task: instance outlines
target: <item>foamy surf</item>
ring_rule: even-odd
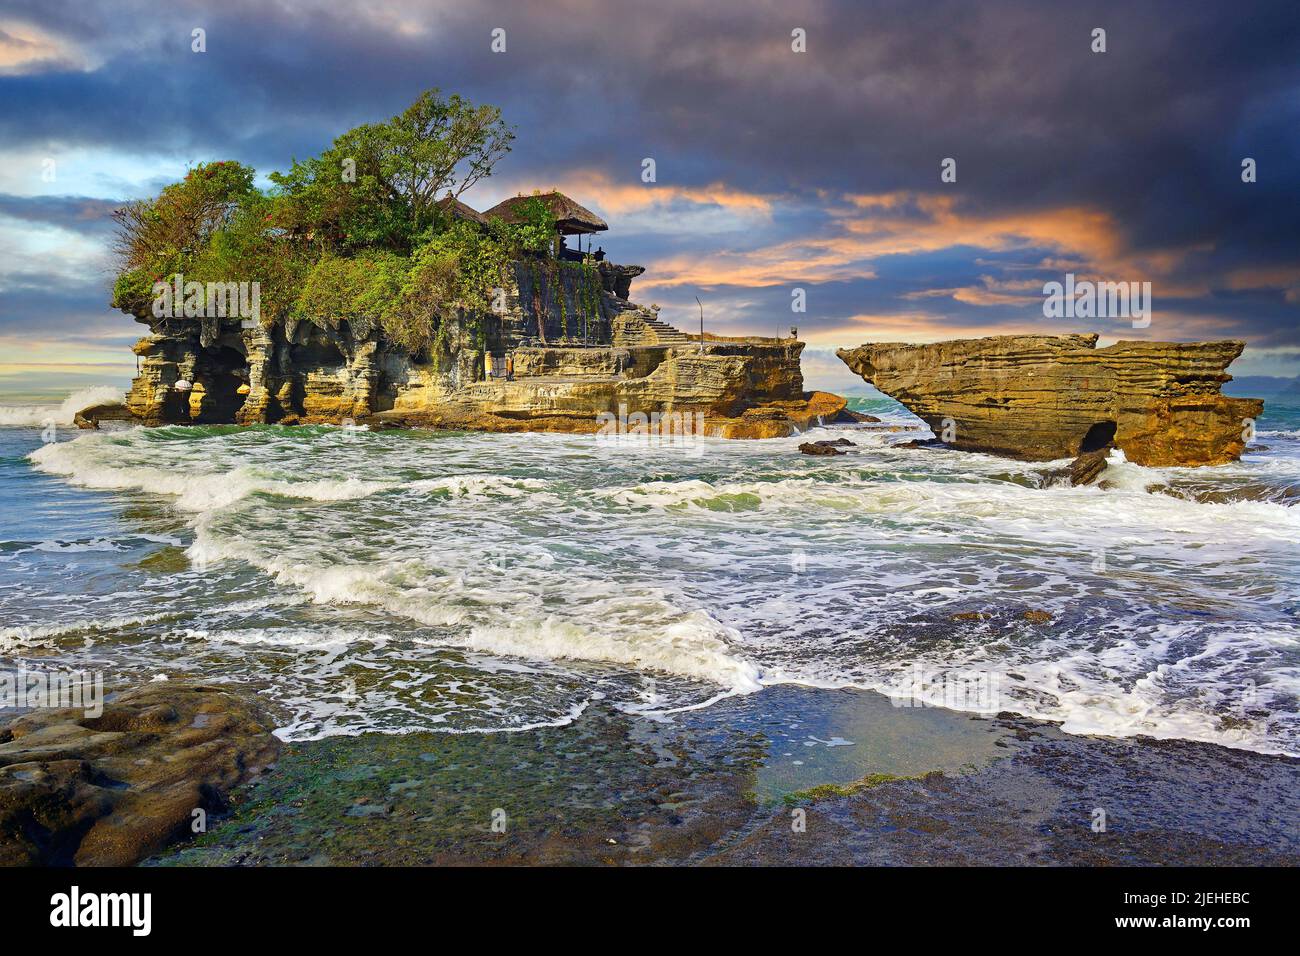
[[[95,386],[74,392],[60,404],[0,405],[0,426],[14,426],[43,427],[49,425],[65,426],[72,425],[76,413],[93,405],[121,403],[123,399],[123,389],[111,386]]]
[[[374,606],[433,628],[456,628],[437,639],[437,644],[535,659],[588,661],[626,665],[646,672],[656,671],[713,682],[736,692],[750,692],[760,688],[758,667],[733,655],[729,644],[740,636],[700,611],[683,611],[653,591],[628,592],[612,588],[584,595],[582,601],[550,611],[534,592],[500,595],[414,557],[374,564],[323,564],[303,559],[299,554],[267,554],[243,541],[223,539],[204,523],[188,553],[202,565],[234,559],[259,567],[281,584],[297,588],[318,604]]]
[[[800,456],[795,438],[751,443],[708,440],[697,459],[647,447],[611,450],[587,436],[386,434],[323,428],[163,429],[87,435],[32,452],[32,479],[88,489],[123,515],[124,528],[94,523],[47,540],[92,547],[5,553],[6,572],[31,567],[10,623],[80,599],[76,574],[65,584],[47,574],[50,560],[98,576],[140,560],[158,572],[125,571],[112,603],[121,614],[154,612],[160,599],[178,606],[179,619],[95,635],[94,654],[112,667],[150,679],[159,672],[266,681],[263,692],[283,709],[290,738],[371,731],[504,731],[561,723],[595,699],[637,713],[668,715],[781,682],[897,691],[897,680],[913,666],[976,668],[1001,680],[1004,709],[1062,722],[1071,732],[1197,739],[1268,752],[1293,752],[1300,723],[1294,685],[1300,662],[1294,614],[1300,513],[1281,496],[1300,476],[1289,441],[1220,469],[1145,469],[1112,455],[1103,487],[1042,487],[1042,465],[941,450],[896,448],[899,435],[849,431],[856,452],[827,460]],[[79,640],[54,637],[40,653],[57,655]],[[1027,608],[1049,613],[1047,625],[1026,622]],[[988,619],[952,620],[974,610]]]
[[[487,475],[458,476],[409,482],[365,480],[355,478],[291,480],[267,475],[251,465],[227,471],[208,471],[196,464],[167,468],[123,466],[104,462],[119,441],[107,435],[86,435],[74,441],[47,444],[30,454],[30,459],[42,470],[65,477],[80,487],[99,490],[134,491],[171,496],[179,509],[191,512],[204,512],[225,508],[258,494],[325,502],[353,500],[400,488],[467,496],[495,493],[515,497],[541,487],[543,482],[527,479],[508,479]]]

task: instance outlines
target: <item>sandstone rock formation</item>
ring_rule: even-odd
[[[280,319],[262,324],[233,318],[157,319],[148,314],[134,316],[151,330],[135,347],[141,368],[125,401],[126,415],[140,423],[368,423],[504,431],[537,430],[596,432],[601,414],[691,416],[710,435],[735,438],[781,437],[844,413],[844,399],[825,393],[804,393],[800,365],[803,343],[792,339],[691,337],[659,319],[657,307],[643,308],[628,301],[631,280],[644,269],[601,261],[591,272],[515,262],[505,291],[505,313],[487,317],[485,341],[477,343],[456,318],[448,319],[445,349],[414,356],[387,341],[379,328],[341,321],[328,326]],[[87,428],[121,414],[88,408],[77,423]]]
[[[80,709],[32,711],[0,727],[0,865],[131,865],[190,832],[195,809],[210,813],[223,809],[229,790],[271,764],[280,747],[255,705],[219,688],[158,682],[129,691],[105,703],[101,716],[88,718]]]
[[[1237,341],[1178,343],[1124,341],[1098,350],[1096,334],[1051,336],[999,336],[920,345],[870,344],[837,353],[856,373],[918,415],[950,447],[1036,461],[1066,458],[1115,445],[1134,463],[1151,466],[1221,464],[1239,459],[1250,432],[1248,422],[1262,413],[1262,400],[1225,397],[1219,387],[1232,378],[1224,371],[1245,346]]]
[[[97,428],[101,422],[110,421],[133,422],[135,417],[122,401],[97,404],[84,408],[74,415],[74,424],[81,429]]]

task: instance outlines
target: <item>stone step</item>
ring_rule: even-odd
[[[690,338],[680,330],[670,324],[658,319],[645,320],[645,325],[654,332],[661,344],[681,344],[691,342]]]

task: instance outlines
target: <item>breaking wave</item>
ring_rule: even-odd
[[[72,425],[76,413],[90,406],[99,404],[122,403],[124,390],[111,386],[95,386],[74,392],[60,405],[22,405],[0,406],[0,426],[28,426],[41,427],[49,424],[62,425]]]
[[[30,454],[31,460],[42,470],[68,478],[75,485],[96,490],[135,491],[172,496],[177,507],[188,512],[206,512],[228,507],[257,494],[262,494],[324,502],[352,500],[399,488],[462,495],[494,494],[519,495],[544,486],[540,481],[488,475],[456,476],[405,483],[381,480],[361,480],[356,478],[295,480],[276,476],[270,471],[249,465],[228,471],[205,471],[196,466],[179,464],[171,468],[129,466],[105,463],[104,450],[120,443],[120,439],[90,434],[76,441],[48,444]]]
[[[131,534],[93,523],[6,562],[83,562],[91,582],[134,560],[161,571],[119,579],[110,602],[122,627],[85,632],[88,608],[43,630],[0,631],[0,650],[40,645],[44,654],[72,647],[141,676],[196,671],[209,679],[260,680],[286,714],[280,733],[292,739],[371,730],[509,731],[566,722],[596,699],[641,712],[667,712],[780,683],[867,687],[894,695],[911,667],[976,670],[998,679],[1004,709],[1063,722],[1067,732],[1195,738],[1261,751],[1294,753],[1300,725],[1300,629],[1296,607],[1300,510],[1269,495],[1300,482],[1300,464],[1288,447],[1214,469],[1149,469],[1112,455],[1100,487],[1042,487],[1044,466],[934,449],[895,448],[913,434],[819,428],[800,438],[752,442],[707,441],[693,459],[648,447],[602,448],[584,436],[354,433],[317,428],[165,428],[89,434],[30,452],[40,480],[131,496]],[[799,441],[846,434],[858,444],[850,455],[814,460],[797,454]],[[61,585],[33,563],[24,594],[34,608],[56,607]],[[164,599],[176,615],[148,621]],[[1047,613],[1047,624],[1024,619],[1029,609]]]

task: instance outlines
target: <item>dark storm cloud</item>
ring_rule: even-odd
[[[1167,256],[1156,312],[1170,319],[1169,338],[1213,328],[1271,346],[1300,344],[1300,305],[1287,275],[1300,276],[1300,21],[1294,1],[1232,2],[878,2],[834,3],[391,3],[370,5],[323,3],[0,3],[0,12],[60,42],[58,53],[0,75],[0,138],[10,148],[84,147],[189,160],[235,158],[267,171],[318,150],[348,126],[392,115],[428,85],[500,105],[520,133],[515,152],[499,169],[511,185],[548,184],[575,170],[598,171],[614,184],[637,184],[642,157],[656,158],[660,187],[725,183],[734,189],[778,197],[775,219],[761,227],[705,236],[679,230],[612,233],[641,262],[774,245],[802,235],[835,236],[842,225],[814,211],[784,213],[787,202],[816,206],[818,196],[940,192],[960,197],[964,216],[996,221],[1067,208],[1097,210],[1113,225],[1117,257]],[[1010,316],[1032,321],[1039,302],[980,305],[928,292],[979,286],[985,274],[1005,275],[1008,260],[977,248],[873,260],[869,278],[810,279],[819,307],[799,324],[830,329],[862,314],[910,312],[934,316],[958,334]],[[700,291],[737,301],[727,320],[765,331],[788,314],[789,288],[695,281],[654,290],[655,299],[687,306]],[[1061,252],[1041,243],[1016,253],[1030,264]],[[1239,163],[1247,155],[1259,162],[1259,182],[1242,184]],[[957,158],[958,183],[940,185],[939,161]],[[507,54],[489,52],[492,28],[507,29]],[[190,30],[206,29],[208,53],[190,53]],[[793,27],[807,29],[808,53],[789,50]],[[1107,53],[1090,52],[1092,28],[1107,29]],[[1189,298],[1179,289],[1198,282],[1207,287]],[[1243,270],[1263,277],[1248,281],[1231,278]]]
[[[0,194],[0,217],[9,217],[24,222],[48,225],[97,237],[112,233],[113,226],[112,213],[123,203],[119,201],[70,196],[45,196],[25,197]]]
[[[38,339],[56,339],[61,343],[104,343],[106,335],[120,344],[131,345],[145,330],[125,316],[106,307],[110,297],[110,283],[105,276],[81,282],[71,282],[65,279],[51,281],[48,275],[36,273],[20,273],[7,276],[0,313],[0,337],[18,335]]]

